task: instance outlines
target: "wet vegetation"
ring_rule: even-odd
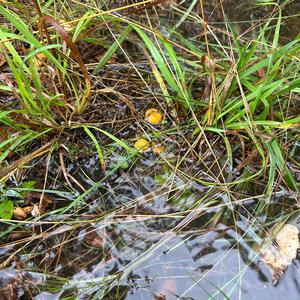
[[[0,220],[0,299],[251,299],[256,298],[279,299],[289,288],[291,299],[299,299],[299,263],[292,254],[283,268],[279,263],[271,272],[267,265],[262,263],[261,250],[266,240],[278,247],[279,239],[273,231],[284,223],[299,225],[300,140],[299,136],[300,120],[300,29],[298,1],[183,1],[152,0],[140,1],[113,0],[83,1],[69,0],[29,1],[6,0],[0,3]]]

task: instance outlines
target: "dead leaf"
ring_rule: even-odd
[[[80,115],[89,103],[89,101],[91,94],[91,83],[87,69],[83,61],[83,59],[77,47],[68,33],[60,24],[57,20],[50,16],[45,16],[45,15],[39,18],[39,28],[41,36],[43,36],[43,32],[45,32],[49,43],[50,43],[50,38],[47,29],[47,24],[51,25],[60,36],[70,49],[71,51],[71,55],[78,64],[82,72],[83,77],[85,81],[86,87],[84,94],[77,109],[77,113]]]
[[[49,205],[53,202],[51,197],[50,197],[47,195],[43,194],[41,197],[39,205],[39,210],[40,214],[44,214]]]
[[[11,242],[25,238],[30,237],[31,235],[31,233],[26,231],[14,231],[10,233],[6,239],[6,242]]]
[[[34,217],[38,217],[40,214],[39,206],[36,204],[33,206],[32,212],[31,210],[31,215]]]
[[[92,247],[99,248],[104,248],[105,244],[105,240],[102,236],[98,235],[98,233],[94,231],[88,232],[85,236],[84,242],[88,245]]]
[[[263,262],[270,268],[272,274],[273,280],[273,284],[275,285],[279,282],[280,278],[283,273],[297,256],[297,251],[300,247],[299,237],[298,236],[299,232],[297,226],[290,224],[286,224],[278,228],[278,227],[274,229],[269,232],[268,240],[262,245],[260,254]],[[271,236],[274,242],[269,242]]]
[[[5,57],[3,53],[0,53],[0,67],[4,65],[6,62],[6,61]]]

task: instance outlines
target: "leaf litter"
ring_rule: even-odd
[[[271,272],[273,284],[276,285],[278,284],[281,277],[297,256],[297,251],[300,247],[299,236],[299,230],[295,225],[291,224],[285,224],[278,229],[278,225],[275,229],[270,230],[267,240],[263,244],[261,250],[260,256],[262,261],[268,266]]]

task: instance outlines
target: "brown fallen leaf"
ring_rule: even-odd
[[[47,195],[43,194],[41,197],[39,205],[39,208],[40,214],[44,214],[49,205],[53,202],[51,197],[50,197]]]
[[[288,267],[297,256],[297,251],[300,247],[299,236],[298,238],[299,230],[295,225],[289,224],[284,225],[271,230],[268,237],[272,238],[274,242],[267,241],[262,245],[260,255],[262,260],[269,268],[272,274],[273,282],[274,285],[278,284],[281,276]]]
[[[26,231],[14,231],[10,233],[6,239],[6,242],[14,242],[14,241],[29,237],[31,236],[31,233]]]
[[[6,61],[5,57],[3,53],[0,53],[0,67],[4,65],[6,62]]]
[[[92,247],[99,248],[104,248],[105,246],[105,240],[102,236],[98,235],[98,233],[94,231],[90,231],[92,232],[89,232],[85,235],[84,242],[88,245]]]

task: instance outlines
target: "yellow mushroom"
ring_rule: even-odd
[[[40,67],[43,66],[44,63],[46,59],[46,55],[42,53],[39,53],[35,55],[34,62],[36,67]]]
[[[157,154],[158,154],[158,155],[163,153],[166,150],[164,145],[160,144],[157,144],[152,146],[152,151]]]
[[[135,143],[134,145],[135,149],[142,153],[143,152],[149,148],[150,147],[150,143],[145,139],[141,138],[142,139],[138,139]]]
[[[155,108],[150,108],[152,109],[148,109],[145,113],[146,121],[151,124],[153,125],[157,125],[161,123],[163,119],[163,115],[159,110]]]

